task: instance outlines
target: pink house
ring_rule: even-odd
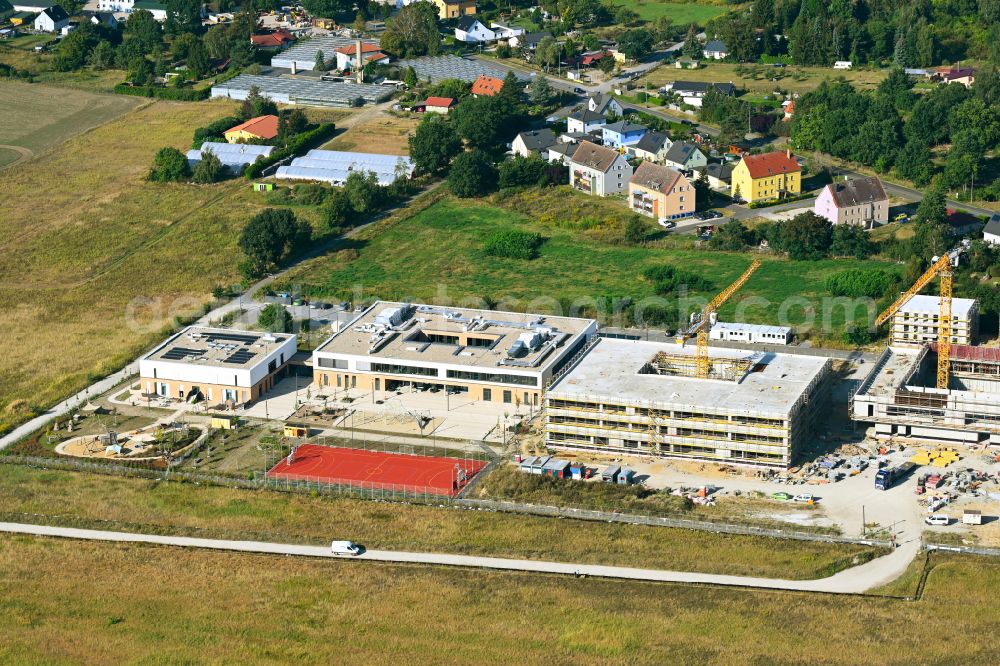
[[[860,177],[854,179],[828,184],[816,199],[814,211],[817,215],[826,218],[833,224],[852,224],[869,229],[888,222],[889,201],[881,182],[878,178]]]

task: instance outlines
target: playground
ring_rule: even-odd
[[[55,448],[56,454],[80,458],[105,459],[151,460],[162,458],[166,454],[178,455],[204,431],[200,426],[190,426],[186,424],[170,424],[168,425],[155,425],[121,433],[111,431],[101,434],[89,434],[71,438],[59,443]]]
[[[454,496],[486,465],[485,461],[465,458],[425,456],[348,448],[303,444],[269,470],[267,477],[274,479],[327,483],[388,490],[394,492],[417,492],[447,496]]]

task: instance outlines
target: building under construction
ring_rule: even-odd
[[[971,443],[988,442],[1000,445],[1000,349],[961,345],[950,345],[950,367],[948,387],[937,388],[938,345],[929,345],[919,349],[887,348],[854,394],[851,408],[853,419],[874,423],[876,435],[881,438],[902,438]]]
[[[696,346],[607,339],[602,339],[546,393],[545,445],[555,448],[636,454],[785,469],[794,463],[796,449],[811,435],[813,422],[824,406],[830,360],[808,355],[778,354],[709,347],[707,377]]]

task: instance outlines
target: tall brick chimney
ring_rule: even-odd
[[[355,42],[356,50],[356,61],[355,65],[356,73],[356,80],[359,84],[363,83],[363,68],[364,64],[363,53],[363,45],[362,41],[359,37]]]

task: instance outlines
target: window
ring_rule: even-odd
[[[377,391],[381,390],[381,382],[380,378],[375,378],[374,383],[374,390]]]
[[[439,373],[436,368],[430,368],[415,366],[408,366],[384,363],[374,363],[370,366],[372,371],[387,374],[424,376],[437,377]]]
[[[323,358],[322,357],[318,359],[319,367],[339,369],[348,369],[348,363],[346,360]]]
[[[508,404],[512,403],[512,392],[509,390],[504,390],[503,393],[503,403]]]
[[[351,388],[356,388],[356,381],[357,377],[356,376],[352,376],[351,379]]]
[[[483,388],[483,400],[486,401],[491,401],[492,399],[492,393],[491,389],[487,388]]]
[[[329,375],[324,373],[322,376],[322,383],[325,387],[329,385]]]

